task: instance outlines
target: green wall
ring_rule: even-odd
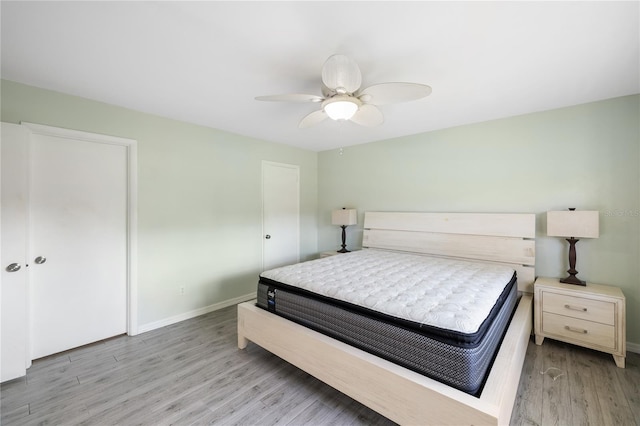
[[[318,251],[339,248],[339,230],[330,224],[330,211],[341,206],[358,208],[360,225],[348,228],[349,247],[361,246],[363,211],[533,212],[537,214],[537,275],[563,277],[567,267],[567,248],[564,240],[546,237],[545,211],[570,207],[600,210],[601,238],[578,242],[578,268],[580,278],[621,287],[627,299],[627,341],[640,345],[640,96],[636,95],[432,132],[317,153],[245,137],[2,80],[1,121],[16,123],[26,121],[129,138],[138,140],[139,219],[138,251],[139,325],[150,324],[254,292],[261,261],[261,160],[300,165],[301,173],[301,260],[313,258]],[[181,297],[177,293],[180,285],[186,285],[187,293]]]
[[[261,174],[262,160],[300,165],[301,183],[301,260],[313,257],[317,251],[317,153],[240,136],[225,132],[146,114],[89,100],[40,89],[3,80],[1,87],[1,121],[15,123],[23,121],[134,139],[138,141],[138,322],[140,327],[253,293],[262,261]],[[180,285],[186,286],[185,296],[178,295]]]
[[[627,299],[627,340],[640,344],[640,96],[636,95],[571,107],[458,127],[389,140],[322,152],[318,156],[318,249],[329,250],[339,247],[339,229],[330,225],[330,210],[342,207],[357,207],[359,224],[348,228],[348,246],[359,247],[362,240],[362,220],[364,211],[503,212],[531,212],[537,215],[537,259],[536,272],[538,276],[563,277],[568,266],[567,244],[563,239],[546,237],[546,211],[575,207],[581,210],[599,210],[601,238],[581,241],[577,244],[579,278],[621,287]]]

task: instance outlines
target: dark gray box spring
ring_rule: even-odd
[[[299,292],[285,284],[263,279],[258,283],[257,305],[278,315],[385,359],[475,396],[479,395],[516,306],[518,297],[514,278],[507,284],[501,297],[483,326],[484,332],[471,342],[447,339],[442,331],[434,333],[418,326],[410,327],[404,322],[394,323],[392,318],[376,315],[351,306],[305,292]]]

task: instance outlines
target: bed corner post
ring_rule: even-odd
[[[244,320],[243,303],[236,306],[238,310],[237,322],[237,326],[238,346],[239,349],[246,349],[248,342],[244,334]]]

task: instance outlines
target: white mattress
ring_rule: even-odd
[[[405,320],[462,333],[476,333],[514,274],[514,270],[506,266],[477,263],[370,249],[366,249],[265,271],[260,276],[282,283]]]

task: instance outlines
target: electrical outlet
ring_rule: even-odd
[[[185,286],[183,285],[182,284],[179,288],[179,293],[181,296],[185,295]]]

